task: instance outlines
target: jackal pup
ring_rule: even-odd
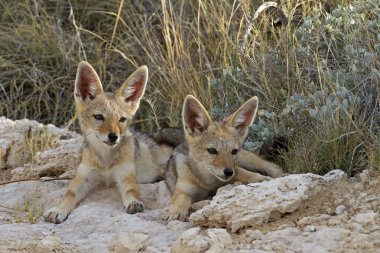
[[[182,115],[185,135],[185,142],[177,147],[174,151],[168,162],[167,170],[165,174],[165,181],[172,194],[171,206],[165,220],[186,220],[190,206],[194,202],[202,200],[215,193],[218,188],[235,180],[245,183],[259,182],[268,179],[268,177],[250,171],[256,171],[274,177],[280,176],[282,173],[281,167],[262,159],[250,152],[242,150],[242,144],[248,132],[248,128],[252,123],[255,117],[258,106],[258,97],[253,97],[246,102],[234,113],[220,122],[213,122],[202,104],[195,97],[188,95],[184,102]]]
[[[172,147],[164,145],[159,145],[146,135],[129,130],[129,126],[135,113],[139,106],[140,100],[144,93],[148,76],[148,70],[146,66],[142,66],[135,71],[115,93],[104,93],[99,77],[91,65],[83,61],[79,65],[77,71],[74,94],[76,106],[76,111],[85,142],[81,162],[78,167],[76,175],[71,182],[60,205],[49,210],[45,217],[46,222],[61,223],[65,220],[76,205],[89,191],[103,181],[108,184],[115,181],[121,196],[126,212],[130,214],[143,211],[143,203],[138,200],[139,194],[138,183],[152,183],[163,176],[166,163],[172,151]]]

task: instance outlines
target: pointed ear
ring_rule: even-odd
[[[241,134],[241,135],[245,137],[248,132],[248,128],[253,122],[255,118],[257,112],[258,106],[258,98],[255,96],[250,99],[243,104],[237,111],[224,120],[224,121],[232,127],[236,128]]]
[[[77,71],[75,85],[75,89],[74,93],[76,102],[81,100],[84,101],[88,99],[92,100],[98,95],[102,93],[103,91],[102,85],[98,76],[96,72],[90,64],[84,61],[81,61],[78,66]]]
[[[131,103],[132,107],[132,111],[134,112],[138,109],[140,101],[140,100],[144,94],[148,77],[148,69],[146,66],[142,66],[137,69],[137,70],[133,72],[119,89],[118,88],[117,94],[123,98],[127,103]]]
[[[183,122],[184,127],[186,132],[191,135],[202,133],[203,131],[207,130],[211,122],[211,119],[207,112],[201,103],[194,97],[190,95],[187,95],[184,102],[182,114]]]

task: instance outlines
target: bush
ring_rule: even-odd
[[[289,172],[308,171],[323,173],[337,167],[353,173],[369,166],[379,166],[379,94],[380,14],[378,0],[326,1],[276,1],[283,14],[280,24],[272,11],[254,18],[254,13],[263,1],[176,1],[164,0],[160,2],[148,0],[113,1],[12,1],[0,0],[0,113],[14,119],[27,117],[46,123],[53,123],[60,126],[65,124],[74,116],[73,97],[74,80],[77,65],[80,60],[88,60],[97,71],[106,89],[116,89],[137,66],[147,64],[150,70],[150,77],[145,97],[135,121],[136,128],[153,132],[162,125],[180,126],[182,102],[186,94],[193,94],[217,117],[225,116],[251,96],[259,95],[261,115],[253,127],[245,148],[258,151],[264,143],[272,142],[276,136],[286,136],[288,153],[283,151],[279,161]]]
[[[252,127],[253,131],[245,145],[247,149],[257,152],[267,143],[274,143],[277,137],[286,136],[286,152],[282,149],[283,166],[290,172],[313,172],[322,174],[334,168],[342,169],[351,174],[372,166],[379,166],[379,162],[370,159],[379,148],[377,138],[379,131],[379,74],[378,70],[380,37],[378,33],[380,24],[378,2],[355,1],[352,5],[339,6],[327,14],[318,6],[309,9],[308,16],[303,17],[303,22],[298,26],[289,26],[285,29],[269,28],[266,34],[262,32],[261,23],[252,26],[251,42],[243,41],[251,47],[245,47],[243,55],[251,68],[242,68],[232,79],[242,83],[248,83],[252,79],[256,85],[250,86],[259,93],[264,101],[266,110],[260,113],[261,116]]]

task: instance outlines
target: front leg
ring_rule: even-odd
[[[59,206],[54,207],[49,210],[45,216],[45,221],[57,224],[61,223],[66,220],[68,216],[75,207],[79,201],[85,197],[89,191],[95,187],[100,181],[100,176],[97,172],[86,165],[81,163],[78,168],[77,173],[69,185],[67,190],[62,201]]]
[[[176,189],[172,197],[171,203],[168,214],[165,218],[166,221],[170,221],[175,220],[185,221],[187,218],[189,210],[191,206],[191,197],[187,194],[181,191]]]
[[[192,202],[192,197],[199,192],[199,186],[184,178],[178,178],[172,197],[169,212],[165,218],[166,221],[179,220],[183,221],[187,220],[188,215]]]
[[[234,182],[235,181],[239,181],[246,184],[249,183],[261,182],[262,181],[269,180],[270,178],[271,177],[261,175],[261,174],[248,171],[242,168],[238,167],[235,170]]]
[[[126,166],[124,167],[116,168],[115,173],[116,171],[116,179],[117,185],[122,198],[123,204],[127,213],[132,214],[139,212],[143,212],[144,208],[143,203],[138,200],[139,194],[139,188],[136,175],[135,168],[134,166]]]
[[[274,178],[279,177],[283,174],[282,168],[279,166],[275,164],[265,160],[253,153],[245,150],[240,150],[238,158],[238,164],[239,166],[252,172],[257,172],[270,176]]]

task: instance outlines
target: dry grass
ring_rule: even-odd
[[[51,148],[54,146],[59,137],[56,137],[52,134],[47,133],[49,132],[45,132],[41,131],[41,132],[28,135],[25,139],[26,144],[28,148],[28,152],[30,155],[31,161],[34,162],[36,161],[36,157],[42,152]]]
[[[45,210],[44,204],[41,202],[33,200],[27,197],[25,197],[22,203],[18,204],[13,208],[12,209],[12,217],[13,221],[11,222],[20,223],[29,223],[33,224],[39,222],[43,215]]]
[[[322,173],[330,167],[349,170],[364,156],[368,166],[375,166],[377,162],[379,122],[379,102],[376,98],[380,92],[379,83],[379,39],[377,33],[379,8],[376,0],[328,1],[331,11],[327,12],[325,5],[309,0],[279,1],[290,21],[283,21],[283,26],[273,26],[273,14],[259,16],[255,21],[252,17],[262,0],[200,1],[173,0],[149,1],[124,0],[102,1],[87,0],[83,1],[12,1],[0,0],[0,109],[0,113],[14,119],[25,117],[62,126],[72,118],[74,108],[72,94],[77,63],[81,60],[87,60],[95,67],[106,89],[116,89],[136,67],[145,64],[150,68],[150,76],[147,92],[136,119],[136,127],[152,132],[162,125],[179,126],[183,98],[188,94],[196,95],[215,116],[226,115],[251,96],[259,95],[261,109],[279,114],[286,105],[286,99],[296,93],[311,94],[310,83],[334,93],[337,84],[345,86],[363,101],[343,119],[344,125],[320,122],[316,125],[306,120],[302,125],[296,118],[282,119],[286,129],[292,129],[293,135],[289,135],[289,152],[283,155],[284,166],[290,171],[306,170]],[[351,6],[364,9],[362,18],[355,17],[357,23],[351,25]],[[270,130],[274,135],[278,133],[279,126],[273,120]],[[307,22],[298,25],[292,17]],[[336,8],[340,5],[344,8],[340,15]],[[326,160],[330,161],[325,166],[320,165]],[[304,165],[300,161],[310,161]],[[333,18],[330,23],[325,20]],[[347,134],[354,131],[355,135]]]

